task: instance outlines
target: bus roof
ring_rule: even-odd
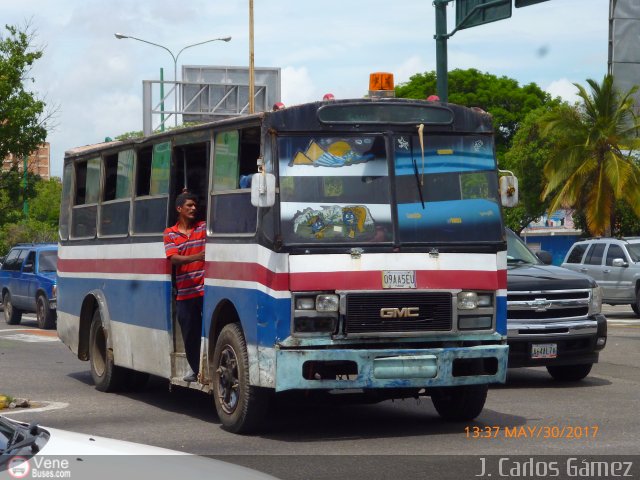
[[[176,136],[209,129],[213,127],[232,127],[236,125],[258,124],[264,121],[268,127],[276,130],[313,131],[325,130],[332,121],[323,121],[318,118],[321,109],[338,109],[351,106],[358,107],[365,105],[406,106],[420,106],[425,109],[449,111],[452,118],[450,122],[437,124],[435,128],[441,129],[446,125],[450,131],[465,132],[493,133],[491,115],[478,108],[470,108],[454,104],[414,99],[384,98],[360,98],[352,99],[321,101],[301,104],[274,111],[245,115],[202,123],[152,134],[149,136],[133,138],[121,141],[103,142],[69,149],[65,153],[65,158],[81,157],[91,153],[113,148],[165,140]],[[385,121],[375,121],[365,122],[347,120],[332,122],[343,127],[350,124],[361,131],[363,124],[377,124],[378,131],[380,124],[390,123]],[[409,124],[422,123],[419,121],[413,122],[407,121],[394,123]],[[293,129],[292,125],[304,125]]]

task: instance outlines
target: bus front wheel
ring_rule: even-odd
[[[259,428],[267,412],[269,398],[267,390],[250,385],[249,378],[249,363],[246,342],[239,324],[234,323],[225,326],[217,339],[213,359],[213,395],[218,416],[225,430],[235,433],[249,433]]]
[[[90,329],[89,340],[89,359],[91,371],[91,375],[97,390],[104,392],[111,392],[116,391],[122,387],[127,372],[122,368],[114,365],[113,353],[111,349],[107,348],[107,334],[99,310],[96,309],[93,316]]]
[[[481,412],[486,401],[488,389],[488,385],[485,384],[481,385],[469,385],[437,388],[432,392],[431,397],[433,404],[440,416],[449,421],[469,421],[475,419]]]

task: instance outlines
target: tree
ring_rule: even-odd
[[[610,235],[615,224],[615,201],[626,202],[636,215],[640,215],[640,169],[633,154],[640,146],[640,139],[636,136],[640,128],[640,121],[633,113],[633,96],[637,86],[622,96],[614,89],[612,76],[606,75],[601,84],[591,79],[586,80],[592,90],[590,94],[580,84],[575,84],[579,91],[580,104],[573,106],[565,105],[550,112],[541,122],[543,134],[553,134],[557,136],[544,167],[544,174],[547,181],[542,198],[550,198],[549,211],[554,211],[561,207],[571,207],[584,214],[589,231],[595,235]]]
[[[62,187],[60,179],[54,177],[48,180],[44,180],[40,181],[35,184],[35,197],[30,201],[29,218],[49,225],[57,229],[59,218]]]
[[[33,37],[28,25],[21,31],[17,27],[6,25],[8,35],[0,37],[0,160],[5,158],[12,153],[18,161],[36,150],[38,146],[44,142],[47,134],[46,121],[51,118],[51,114],[45,114],[45,103],[30,92],[26,91],[24,85],[32,66],[42,55],[42,51],[32,48]]]
[[[531,222],[542,216],[549,207],[550,199],[545,200],[541,199],[544,183],[543,168],[555,139],[553,132],[547,135],[542,135],[539,123],[556,105],[550,104],[529,113],[519,127],[513,139],[512,145],[504,157],[502,168],[512,171],[519,178],[519,195],[520,201],[518,207],[504,209],[506,225],[519,234]]]
[[[520,86],[516,80],[504,76],[500,77],[487,73],[483,73],[475,69],[455,69],[449,73],[449,102],[472,107],[479,107],[491,114],[493,118],[497,137],[496,142],[499,158],[508,149],[520,123],[528,113],[552,101],[551,96],[534,83]],[[407,83],[399,85],[396,89],[396,96],[404,98],[417,98],[426,99],[428,95],[436,93],[436,76],[435,71],[413,75]]]

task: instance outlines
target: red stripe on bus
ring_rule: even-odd
[[[207,262],[205,269],[205,278],[225,280],[246,281],[250,281],[259,283],[273,290],[284,291],[289,291],[289,273],[277,273],[257,263],[241,262],[217,262]]]
[[[291,291],[317,290],[382,290],[382,271],[361,271],[359,272],[326,272],[294,273],[290,274]],[[416,271],[416,289],[466,289],[487,290],[506,289],[506,271]]]
[[[247,281],[257,282],[271,289],[280,291],[331,290],[382,290],[382,271],[353,271],[331,272],[277,273],[257,263],[243,262],[206,262],[205,278],[224,280]],[[416,287],[420,289],[465,289],[494,290],[507,288],[507,270],[489,271],[444,270],[430,271],[416,271]],[[156,274],[171,274],[171,264],[165,259],[106,259],[98,260],[76,259],[60,259],[58,261],[58,271],[70,273]]]
[[[171,274],[171,264],[165,259],[152,258],[140,259],[68,259],[58,258],[57,269],[62,272],[73,273],[92,273],[143,274]]]
[[[294,291],[313,290],[319,289],[324,290],[360,290],[365,289],[382,290],[382,271],[362,271],[285,273],[276,273],[259,264],[242,262],[207,262],[205,277],[222,280],[254,281],[274,290],[286,291],[290,289]],[[440,271],[416,271],[417,288],[432,289],[456,289],[461,288],[486,290],[507,289],[507,279],[506,270],[492,271]]]

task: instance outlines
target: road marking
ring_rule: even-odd
[[[59,339],[55,330],[25,329],[12,329],[8,330],[4,330],[0,331],[0,335],[6,339],[32,343],[57,342]]]
[[[33,401],[33,403],[40,404],[46,404],[42,407],[34,408],[27,408],[5,409],[0,410],[0,412],[3,416],[24,413],[42,412],[52,410],[62,409],[67,407],[70,405],[65,402],[53,402]]]
[[[640,325],[640,320],[635,320],[615,319],[608,319],[607,322],[611,325],[619,324],[622,325]]]

